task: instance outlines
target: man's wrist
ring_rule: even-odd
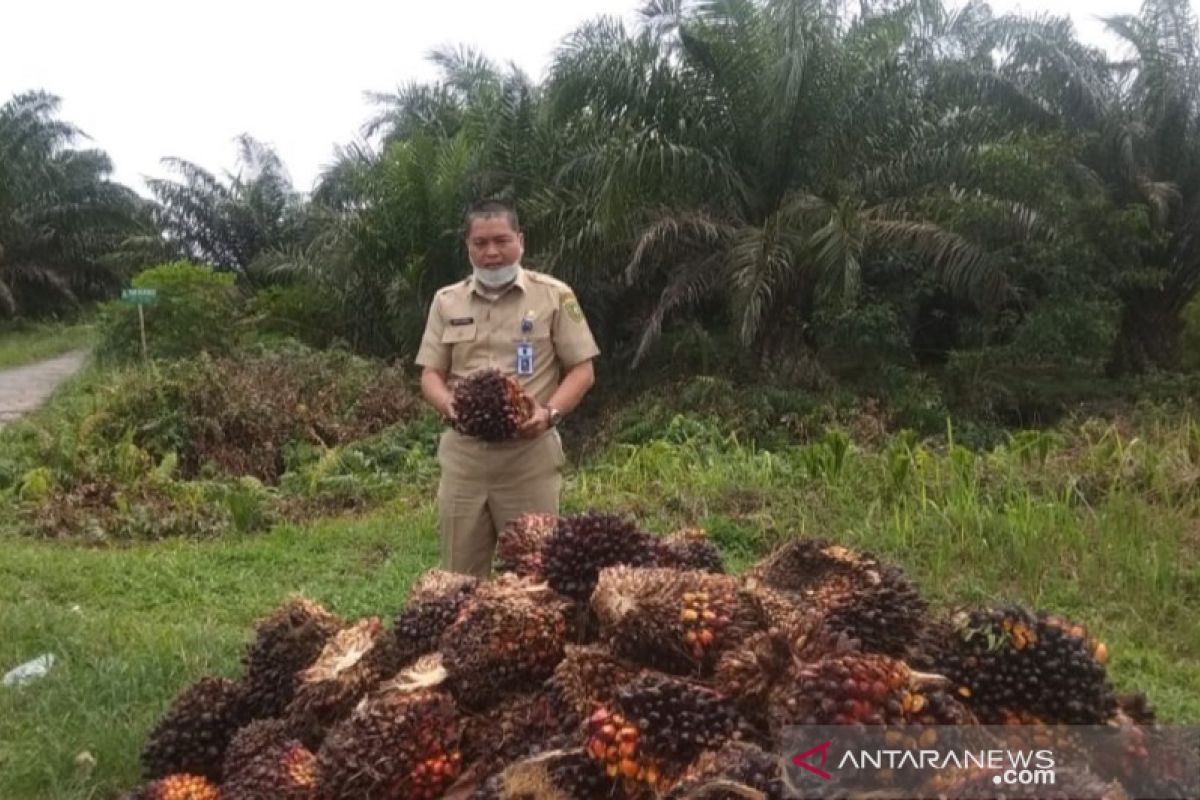
[[[554,427],[558,425],[562,418],[563,414],[559,409],[551,405],[547,405],[546,407],[548,414],[548,419],[550,427]]]

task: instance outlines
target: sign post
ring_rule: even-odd
[[[141,350],[143,360],[147,360],[147,347],[144,316],[144,306],[155,303],[157,299],[157,290],[145,288],[131,288],[122,290],[121,298],[123,302],[136,305],[138,313]]]

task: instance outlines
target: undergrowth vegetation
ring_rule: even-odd
[[[346,616],[400,609],[413,577],[437,563],[436,450],[443,423],[421,402],[413,376],[402,367],[259,336],[260,343],[227,355],[89,367],[39,412],[0,429],[0,667],[9,668],[47,652],[59,659],[47,677],[17,691],[0,692],[0,798],[109,798],[137,782],[139,743],[180,688],[201,675],[236,675],[252,621],[297,591]],[[1088,403],[1063,403],[1052,426],[1006,429],[990,414],[958,415],[929,383],[879,374],[835,389],[755,384],[694,340],[678,347],[681,364],[708,360],[715,376],[672,374],[652,364],[634,380],[605,377],[563,429],[569,457],[563,512],[597,509],[632,513],[653,533],[702,526],[735,571],[790,537],[820,536],[875,553],[902,566],[937,609],[1020,602],[1077,619],[1107,643],[1117,689],[1145,691],[1164,721],[1200,720],[1200,426],[1187,375],[1155,377],[1092,391]],[[1037,385],[1070,394],[1067,381]]]
[[[36,323],[25,320],[0,324],[0,370],[15,367],[54,357],[70,351],[89,347],[95,335],[95,326],[89,316],[69,323]]]
[[[9,524],[45,536],[93,541],[215,535],[227,530],[258,531],[280,517],[294,518],[359,507],[397,484],[429,475],[436,430],[401,371],[337,352],[276,352],[158,363],[108,372],[94,370],[79,377],[45,411],[0,432],[0,502],[13,510]]]
[[[591,435],[607,438],[568,470],[563,512],[597,509],[632,512],[648,530],[663,534],[684,526],[703,526],[736,571],[790,536],[821,536],[879,554],[903,566],[938,609],[1017,602],[1055,611],[1086,625],[1110,647],[1110,672],[1122,690],[1144,690],[1165,722],[1200,720],[1200,421],[1186,412],[1131,408],[1125,416],[1073,418],[1052,429],[1011,432],[998,446],[973,450],[959,443],[952,423],[937,437],[843,426],[846,414],[819,408],[810,435],[766,447],[691,409],[668,415],[664,405],[633,432],[634,406],[618,410]],[[356,441],[326,447],[298,436],[277,484],[227,475],[183,480],[178,461],[170,471],[139,445],[135,425],[108,458],[117,493],[109,538],[203,532],[203,541],[131,542],[121,547],[71,547],[11,533],[2,541],[7,556],[0,563],[0,664],[18,664],[43,652],[57,653],[61,664],[36,685],[0,695],[0,719],[8,720],[12,741],[0,745],[0,797],[104,798],[137,781],[137,746],[173,695],[199,675],[235,675],[252,621],[297,590],[339,613],[354,615],[401,607],[412,577],[438,560],[434,492],[437,421],[418,414]],[[6,473],[5,510],[21,509],[15,527],[24,533],[70,535],[49,522],[68,491],[66,475],[48,467],[44,473]],[[38,419],[0,435],[9,471],[13,443],[65,443],[65,431],[53,423],[100,402],[83,380]],[[307,503],[305,514],[331,513],[328,498],[359,498],[358,513],[320,521],[278,521],[267,511]],[[82,772],[73,765],[83,750],[99,760],[96,769]],[[568,453],[581,451],[583,430],[566,431]],[[238,526],[257,535],[216,534]],[[341,407],[339,420],[353,419],[352,408]]]

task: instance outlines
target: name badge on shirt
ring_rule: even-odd
[[[516,371],[519,376],[527,377],[533,375],[534,355],[534,346],[528,342],[522,342],[517,345],[517,367]]]

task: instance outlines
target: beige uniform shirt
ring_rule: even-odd
[[[441,370],[453,378],[460,378],[482,369],[493,368],[517,377],[530,395],[545,405],[559,384],[562,371],[599,355],[599,350],[576,298],[568,285],[552,276],[521,268],[514,282],[499,297],[492,297],[471,277],[439,290],[431,305],[425,330],[416,359],[417,365]],[[533,373],[528,376],[517,376],[517,346],[526,341],[533,346]],[[522,331],[523,319],[529,319],[533,325],[527,334]]]

